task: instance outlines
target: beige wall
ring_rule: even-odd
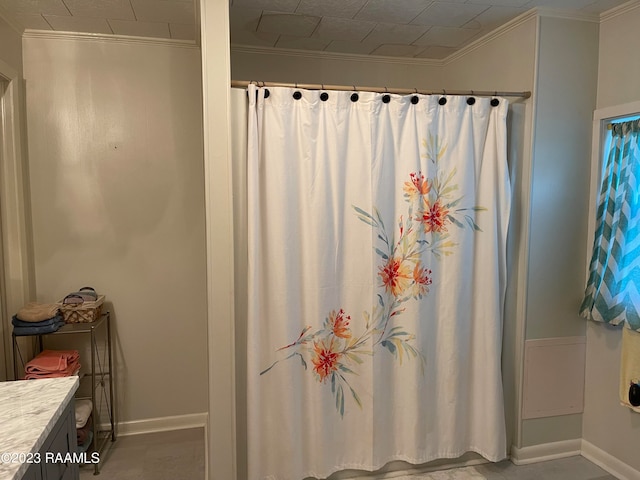
[[[166,44],[31,36],[24,37],[24,73],[26,84],[31,201],[32,205],[37,301],[58,301],[65,293],[89,284],[105,294],[114,318],[119,422],[207,412],[206,276],[200,51],[196,48]]]
[[[453,89],[461,89],[517,91],[531,91],[534,86],[537,29],[536,16],[532,14],[524,16],[501,29],[495,34],[480,42],[472,48],[446,62],[443,68],[443,78],[446,88]]]
[[[332,85],[350,85],[376,87],[432,89],[441,89],[447,86],[442,83],[442,69],[437,61],[410,59],[381,58],[352,55],[322,54],[315,55],[311,52],[297,52],[279,53],[263,49],[234,48],[231,54],[231,76],[233,80],[246,81],[253,80],[271,82],[323,84]]]
[[[636,1],[630,4],[629,8],[620,12],[620,14],[604,19],[600,27],[600,31],[597,108],[602,108],[614,106],[640,100],[640,85],[637,80],[640,76],[640,55],[637,48],[638,28],[640,24],[640,2]]]
[[[526,339],[537,339],[585,335],[585,321],[579,318],[578,313],[584,290],[584,265],[590,178],[587,166],[590,160],[591,116],[595,106],[598,48],[598,23],[594,22],[541,16],[540,23],[537,75],[535,95],[535,113],[529,232],[529,254],[527,270]],[[581,420],[573,414],[524,421],[522,427],[522,446],[581,438]],[[584,361],[584,357],[571,359],[581,366]]]
[[[617,395],[620,363],[621,329],[590,322],[587,329],[587,353],[585,403],[585,409],[583,423],[583,438],[600,449],[637,470],[640,470],[640,459],[637,447],[640,436],[640,416],[621,406]],[[600,29],[600,42],[598,95],[597,102],[598,108],[606,108],[640,101],[640,56],[637,49],[638,27],[640,23],[640,2],[636,2],[635,8],[627,10],[620,15],[603,20]]]

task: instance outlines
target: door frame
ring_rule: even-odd
[[[0,377],[13,380],[13,350],[10,333],[10,316],[33,298],[34,290],[33,283],[32,244],[29,218],[28,175],[24,132],[25,128],[23,115],[24,109],[23,80],[19,72],[0,59],[0,76],[7,84],[0,100],[0,114],[2,118],[0,124],[2,139],[0,157],[0,311],[1,318],[0,333],[4,354],[3,362],[5,372],[0,372]]]

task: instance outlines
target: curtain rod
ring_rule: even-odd
[[[231,80],[231,87],[238,88],[245,88],[250,84],[254,84],[260,87],[277,87],[298,88],[312,90],[338,90],[347,91],[351,90],[358,91],[366,91],[378,93],[407,94],[424,94],[428,95],[437,94],[467,96],[471,95],[485,97],[493,96],[508,97],[516,97],[526,99],[531,97],[531,91],[517,92],[461,90],[447,90],[443,89],[439,90],[405,89],[398,88],[376,87],[369,87],[349,85],[347,86],[337,85],[285,83],[254,81],[243,81]]]

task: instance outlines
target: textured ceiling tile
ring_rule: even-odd
[[[596,2],[583,8],[582,11],[589,13],[602,13],[608,10],[616,7],[624,3],[624,0],[597,0]]]
[[[66,5],[73,16],[86,17],[103,17],[108,19],[135,20],[135,16],[129,0],[92,0],[89,2],[85,0],[65,0]]]
[[[62,1],[63,0],[2,0],[1,5],[9,12],[19,14],[40,14],[62,16],[69,16],[70,13]]]
[[[140,21],[153,22],[193,23],[195,20],[195,12],[193,0],[130,0],[135,13],[136,19]]]
[[[47,30],[51,30],[51,27],[41,15],[29,14],[16,14],[14,16],[18,23],[25,28],[30,29]]]
[[[430,0],[370,0],[357,15],[355,18],[359,20],[366,20],[378,22],[397,23],[406,24],[410,22],[433,2]]]
[[[348,18],[353,18],[368,0],[301,0],[296,12],[302,14],[320,16],[326,16]]]
[[[323,17],[317,29],[312,36],[330,40],[357,41],[361,41],[372,31],[376,24],[372,22],[367,22],[341,18],[329,17]]]
[[[412,24],[457,27],[462,26],[490,7],[483,5],[457,4],[436,2],[429,7],[411,22]]]
[[[115,20],[108,20],[114,34],[132,36],[158,38],[171,38],[168,23],[150,22],[145,22],[125,20]]]
[[[311,35],[320,21],[320,17],[302,15],[272,12],[264,12],[259,23],[257,31],[304,37]]]
[[[395,57],[412,57],[416,55],[422,51],[423,47],[412,45],[388,44],[382,45],[372,52],[372,55],[388,56]]]
[[[367,55],[369,54],[380,46],[380,44],[366,41],[360,42],[350,42],[333,40],[326,48],[325,51],[348,54]]]
[[[330,42],[330,40],[317,38],[301,37],[294,37],[285,35],[281,35],[276,44],[277,48],[293,49],[300,50],[310,50],[321,51],[325,49]]]
[[[449,27],[432,27],[427,33],[414,42],[414,45],[431,46],[458,47],[478,34],[480,30]]]
[[[240,29],[248,31],[256,31],[262,14],[262,10],[258,9],[241,8],[233,6],[230,10],[230,29],[233,30]]]
[[[260,32],[252,32],[244,30],[231,30],[230,35],[230,40],[231,44],[238,45],[269,47],[274,47],[280,35],[274,33]]]
[[[233,0],[233,7],[239,7],[250,8],[280,12],[286,12],[291,13],[295,11],[301,0]]]
[[[410,44],[423,35],[427,31],[429,27],[418,25],[403,25],[383,23],[379,23],[375,27],[365,39],[365,41],[381,44]]]
[[[183,40],[190,40],[195,41],[196,31],[194,24],[184,24],[170,23],[169,28],[172,39]]]
[[[524,7],[516,8],[518,7],[503,7],[497,6],[495,7],[491,7],[473,19],[475,20],[468,25],[464,25],[467,27],[481,28],[485,30],[491,30],[499,26],[504,24],[510,20],[527,11],[528,9]]]
[[[106,19],[90,17],[55,16],[46,15],[44,16],[46,21],[51,25],[53,29],[57,31],[90,33],[111,34],[113,33]]]
[[[435,47],[428,47],[420,53],[415,56],[416,58],[439,59],[443,59],[456,52],[457,48],[433,46]]]

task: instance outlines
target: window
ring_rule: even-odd
[[[640,114],[629,115],[628,111],[614,116],[605,116],[602,111],[596,112],[594,124],[594,156],[592,160],[592,198],[597,198],[597,204],[590,211],[590,236],[593,240],[584,300],[580,312],[583,317],[615,325],[623,324],[635,330],[640,328],[640,259]],[[599,172],[598,178],[594,179],[594,171]]]

